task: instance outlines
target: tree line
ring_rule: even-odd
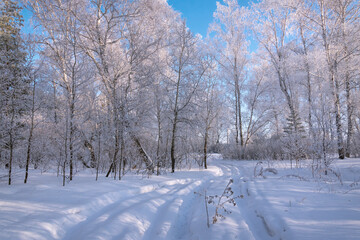
[[[340,158],[359,156],[360,129],[359,88],[360,33],[359,2],[354,0],[262,0],[242,8],[236,0],[225,0],[217,4],[213,22],[209,25],[208,36],[194,35],[186,25],[186,21],[163,0],[25,0],[20,3],[12,0],[4,0],[0,5],[0,126],[0,165],[8,169],[8,183],[11,184],[12,169],[19,169],[26,174],[23,183],[27,182],[29,168],[56,169],[64,184],[72,180],[78,171],[84,168],[93,169],[97,179],[100,172],[119,180],[129,171],[153,174],[194,166],[207,168],[207,156],[209,152],[221,153],[224,157],[236,159],[294,159],[298,167],[301,159],[314,159],[318,165],[328,166],[330,157],[335,155]],[[32,13],[32,34],[21,33],[23,22],[20,4]]]

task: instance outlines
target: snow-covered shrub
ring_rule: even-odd
[[[286,159],[285,152],[282,145],[280,136],[275,136],[275,135],[268,138],[261,136],[255,136],[252,142],[251,142],[246,146],[243,147],[235,144],[231,144],[223,145],[221,149],[221,153],[223,154],[224,158],[233,159],[261,160],[266,160],[271,159],[275,160]]]

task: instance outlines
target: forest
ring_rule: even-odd
[[[15,173],[23,174],[24,184],[28,181],[29,169],[56,170],[64,185],[72,180],[81,169],[93,169],[95,179],[100,174],[119,180],[129,172],[158,175],[192,167],[207,168],[208,153],[220,153],[226,159],[253,160],[289,160],[297,167],[304,159],[312,159],[317,167],[327,167],[334,157],[342,159],[360,156],[360,7],[359,0],[259,0],[243,8],[236,0],[218,1],[213,22],[209,25],[207,37],[192,33],[186,24],[186,20],[164,0],[22,0],[1,0],[0,8],[0,168],[6,169],[9,186]],[[23,8],[31,12],[31,26],[24,26]],[[24,27],[31,28],[31,33],[25,33]]]

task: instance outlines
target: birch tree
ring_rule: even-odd
[[[341,117],[341,102],[340,95],[341,91],[340,86],[341,84],[338,75],[339,68],[340,52],[337,50],[339,46],[336,40],[337,36],[337,26],[338,22],[333,18],[333,10],[331,7],[331,1],[325,0],[307,1],[306,10],[302,13],[309,18],[316,26],[315,31],[321,36],[321,40],[326,60],[327,65],[328,73],[327,79],[330,85],[333,98],[334,111],[335,117],[337,137],[337,147],[339,158],[342,159],[345,157],[345,149],[343,135],[343,129]]]
[[[78,34],[80,23],[74,15],[81,10],[81,5],[75,1],[60,1],[36,0],[29,0],[28,4],[34,15],[35,20],[40,24],[44,35],[41,40],[41,44],[43,44],[45,57],[48,59],[48,63],[52,64],[58,78],[54,80],[54,97],[56,105],[56,87],[60,90],[65,99],[65,110],[64,118],[65,122],[64,149],[64,158],[63,169],[69,164],[69,176],[70,182],[73,178],[75,155],[75,145],[79,140],[76,135],[76,121],[77,103],[81,90],[81,86],[85,84],[86,79],[82,77],[81,71],[83,71],[86,64],[84,57],[80,51]],[[55,125],[58,120],[55,112]]]
[[[359,54],[360,49],[360,45],[359,41],[354,41],[353,36],[358,36],[360,31],[360,5],[358,1],[350,0],[340,0],[332,2],[332,8],[335,14],[336,20],[339,26],[337,36],[337,41],[341,47],[341,52],[339,58],[339,66],[343,69],[341,76],[345,84],[346,107],[347,123],[347,134],[345,152],[346,157],[350,157],[353,137],[353,113],[354,109],[353,98],[354,79],[356,71],[356,67],[354,65],[354,56]]]
[[[268,53],[268,59],[276,73],[279,85],[282,93],[285,98],[289,112],[287,128],[283,129],[288,133],[288,137],[292,139],[289,148],[295,148],[289,151],[295,153],[294,157],[298,160],[303,154],[299,152],[302,148],[301,143],[303,129],[302,122],[299,115],[299,110],[296,103],[297,101],[296,89],[291,78],[292,73],[290,68],[291,62],[289,59],[291,53],[289,46],[291,41],[295,39],[294,30],[294,11],[290,4],[293,1],[268,1],[266,0],[252,6],[255,8],[255,14],[258,16],[254,25],[254,34],[260,45]]]
[[[221,97],[222,93],[217,61],[211,51],[207,50],[204,51],[204,49],[212,49],[207,43],[203,43],[202,48],[204,52],[202,57],[205,67],[206,71],[205,71],[199,87],[201,90],[196,97],[198,108],[197,112],[199,125],[200,129],[200,134],[202,137],[202,159],[200,165],[207,169],[208,150],[210,143],[210,137],[211,131],[215,126],[221,112],[221,107],[224,103],[224,101]]]
[[[235,124],[235,141],[238,145],[240,139],[240,145],[244,147],[245,140],[244,140],[243,117],[243,111],[242,107],[243,103],[243,92],[245,77],[246,75],[245,70],[248,60],[248,42],[246,36],[246,23],[248,16],[248,14],[245,8],[240,8],[236,0],[225,0],[223,5],[218,2],[217,5],[217,9],[214,14],[215,22],[210,27],[210,31],[215,33],[215,41],[217,41],[218,55],[218,61],[223,70],[224,75],[229,82],[233,89],[234,96]]]
[[[186,26],[185,21],[183,21],[174,28],[173,37],[171,44],[169,58],[167,62],[169,69],[169,71],[163,73],[168,81],[168,92],[172,95],[169,96],[172,126],[171,127],[170,155],[171,165],[171,172],[175,172],[176,158],[176,146],[179,123],[185,123],[186,119],[183,114],[190,107],[195,94],[198,89],[199,83],[205,70],[201,68],[196,68],[199,53],[197,47],[197,39]]]

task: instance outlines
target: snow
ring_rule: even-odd
[[[168,175],[146,177],[128,173],[120,182],[100,176],[98,182],[90,172],[78,172],[73,181],[63,188],[61,178],[50,172],[42,173],[36,170],[31,171],[28,185],[22,184],[22,177],[18,174],[12,186],[7,186],[5,180],[1,179],[0,186],[0,239],[38,239],[151,239],[302,239],[360,239],[360,192],[358,184],[360,177],[360,159],[349,159],[335,161],[332,166],[341,176],[342,184],[335,175],[313,177],[309,163],[303,164],[301,168],[290,169],[288,161],[262,163],[262,167],[277,169],[277,174],[267,171],[261,176],[254,177],[254,168],[257,161],[236,161],[224,160],[215,156],[210,161],[208,170],[197,169],[180,171]],[[210,229],[206,224],[206,215],[204,197],[200,194],[220,195],[231,177],[234,181],[231,187],[234,192],[234,197],[242,195],[245,197],[236,199],[236,207],[228,203],[225,207],[231,214],[221,213],[226,217],[215,224],[210,223],[216,207],[209,203]]]

